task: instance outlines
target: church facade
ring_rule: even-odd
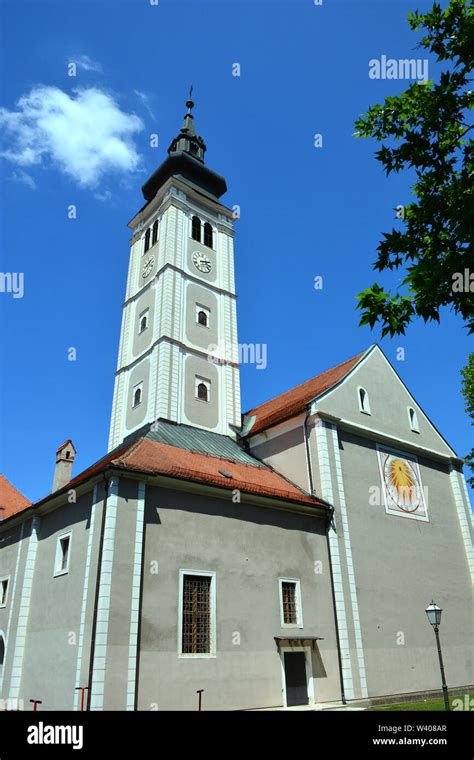
[[[170,710],[209,709],[265,709],[357,701],[440,689],[434,637],[424,611],[433,598],[444,609],[441,633],[448,687],[469,688],[474,683],[472,656],[472,514],[460,460],[417,403],[379,347],[374,346],[242,415],[240,405],[237,320],[233,254],[234,214],[219,200],[226,190],[225,179],[205,165],[205,143],[195,130],[192,101],[166,159],[142,187],[145,204],[129,223],[132,235],[107,455],[73,478],[74,446],[69,439],[57,449],[53,492],[33,506],[3,478],[0,488],[0,697],[28,710],[36,698],[42,710]]]

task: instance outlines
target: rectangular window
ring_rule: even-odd
[[[183,656],[215,656],[215,574],[189,571],[180,571],[180,588],[179,653]]]
[[[300,582],[298,579],[290,579],[280,578],[280,593],[281,621],[282,627],[286,626],[303,627]]]
[[[7,602],[8,592],[9,580],[9,576],[4,578],[0,579],[0,607],[5,607]]]
[[[71,533],[58,537],[57,543],[55,563],[55,576],[68,573],[69,569],[70,555]]]

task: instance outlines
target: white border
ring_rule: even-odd
[[[371,416],[371,409],[370,404],[369,395],[366,389],[361,386],[357,386],[357,395],[359,406],[359,411],[364,414]],[[364,397],[365,403],[365,409],[361,400],[361,391],[363,391],[365,395]]]
[[[3,695],[3,684],[7,654],[10,630],[14,607],[18,574],[20,565],[21,553],[23,542],[25,523],[24,521],[21,526],[20,534],[18,540],[18,544],[13,585],[11,595],[11,601],[9,607],[8,620],[5,641],[5,652],[4,667],[0,674],[0,695]]]
[[[216,639],[216,571],[207,571],[188,569],[179,569],[179,576],[178,625],[178,640],[177,651],[179,659],[207,659],[216,657],[217,644]],[[183,580],[185,575],[211,577],[210,600],[210,653],[182,653],[183,614]]]
[[[9,696],[12,700],[18,698],[20,689],[28,620],[35,564],[37,552],[38,538],[40,523],[39,518],[35,515],[32,520],[31,533],[28,540],[28,546],[24,572],[22,589],[19,613],[17,623],[15,645],[12,669],[10,679],[10,685]]]
[[[136,684],[139,614],[142,568],[144,518],[146,485],[144,482],[139,482],[137,500],[135,539],[133,559],[133,570],[131,603],[130,622],[127,689],[126,702],[126,711],[133,711],[136,706]]]
[[[79,633],[75,686],[77,690],[81,685],[81,675],[82,657],[84,642],[84,636],[88,603],[88,598],[89,582],[95,522],[96,507],[98,502],[98,487],[96,484],[93,491],[89,529],[84,577],[83,593]],[[74,699],[74,710],[79,710],[81,693],[75,690]]]
[[[5,581],[7,581],[7,585],[5,597],[5,602],[3,603],[2,604],[0,600],[0,609],[6,608],[7,607],[10,589],[10,580],[11,576],[10,575],[7,575],[0,577],[0,585]]]
[[[407,409],[407,413],[409,422],[409,426],[412,432],[420,433],[420,429],[419,425],[418,416],[415,408],[408,405]],[[410,412],[413,412],[413,423],[412,421]]]
[[[368,698],[368,692],[364,652],[357,595],[357,586],[353,561],[347,507],[344,487],[337,426],[331,425],[335,466],[335,474],[342,525],[342,537],[344,542],[347,570],[347,577],[350,594],[350,598],[354,629],[354,635],[361,694],[362,698]]]
[[[109,492],[106,504],[103,505],[106,510],[102,554],[100,569],[99,596],[97,607],[96,627],[94,647],[94,656],[92,674],[90,710],[102,710],[104,702],[105,679],[106,667],[108,630],[111,598],[112,572],[113,566],[115,534],[118,500],[119,478],[114,477],[109,480]]]
[[[425,494],[417,456],[376,442],[377,459],[378,463],[382,494],[383,492],[385,511],[387,515],[393,516],[425,522],[430,522],[428,510],[428,505],[425,500]],[[381,456],[382,452],[388,453],[413,462],[418,478],[420,486],[422,501],[427,516],[417,515],[411,512],[392,509],[389,505],[387,495],[387,491],[383,475]]]
[[[344,594],[341,559],[339,545],[339,539],[336,530],[335,515],[328,529],[333,576],[335,609],[339,631],[339,645],[341,660],[342,677],[346,699],[354,699],[354,686],[346,609]],[[315,423],[317,451],[320,474],[322,497],[331,504],[334,504],[327,434],[325,429],[327,425],[322,419],[316,418]]]
[[[280,616],[281,627],[285,629],[303,628],[303,615],[301,595],[301,583],[299,578],[280,577],[279,582]],[[297,611],[297,623],[284,623],[284,616],[282,586],[283,583],[295,583],[295,595]]]
[[[71,556],[72,536],[72,530],[65,533],[61,534],[57,537],[55,558],[54,569],[53,577],[58,577],[69,573]],[[66,538],[70,539],[69,540],[68,548],[67,563],[66,568],[62,569],[59,568],[61,557],[62,556],[61,549],[61,541]]]

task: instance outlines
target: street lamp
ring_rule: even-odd
[[[446,712],[450,710],[448,690],[446,683],[439,636],[439,625],[440,627],[442,609],[439,607],[432,601],[430,605],[425,609],[429,622],[433,628],[435,633],[442,681],[442,688]]]

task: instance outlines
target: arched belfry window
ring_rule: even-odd
[[[201,310],[198,313],[198,323],[203,326],[208,326],[208,317],[205,311]]]
[[[200,400],[204,401],[208,401],[208,389],[205,384],[202,382],[198,384],[197,389],[197,398]]]
[[[371,415],[368,393],[364,388],[360,387],[359,386],[358,391],[359,408],[361,412],[367,414]]]
[[[133,405],[134,407],[138,406],[141,402],[142,394],[142,390],[139,386],[134,392],[133,399]]]
[[[150,247],[150,236],[151,232],[150,228],[148,228],[145,234],[144,249],[145,252],[147,252]]]
[[[211,248],[213,247],[213,232],[211,224],[206,222],[204,225],[204,245]]]
[[[201,223],[200,219],[196,216],[192,216],[192,238],[197,241],[201,243]]]
[[[157,242],[158,238],[158,220],[155,220],[155,221],[152,228],[152,245],[153,245]]]

